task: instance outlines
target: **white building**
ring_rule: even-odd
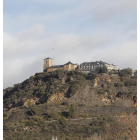
[[[119,66],[111,64],[109,64],[105,62],[101,61],[98,61],[94,62],[87,62],[81,63],[78,67],[79,70],[85,70],[94,71],[97,69],[95,68],[102,67],[107,67],[108,70],[120,70]]]

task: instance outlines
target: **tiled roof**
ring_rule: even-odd
[[[65,64],[63,65],[66,65],[73,64],[73,63],[69,61],[70,62],[68,62]]]
[[[47,57],[49,58],[44,58],[46,59],[50,59],[52,58]],[[52,59],[52,60],[53,60],[54,59]]]
[[[48,68],[56,68],[63,67],[63,65],[54,65],[50,67]]]

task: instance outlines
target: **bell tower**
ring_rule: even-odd
[[[52,59],[48,57],[49,58],[45,58],[44,61],[43,72],[49,67],[53,66],[53,59]]]

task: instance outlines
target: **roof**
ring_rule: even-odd
[[[46,59],[50,59],[52,58],[47,57],[49,58],[44,58]],[[53,60],[54,59],[52,59],[52,60]]]
[[[70,62],[68,62],[65,64],[63,65],[66,65],[73,64],[73,63],[69,61]]]
[[[89,64],[87,63],[94,64],[99,64],[97,63],[102,64],[106,64],[110,65],[117,66],[117,65],[110,64],[102,61],[96,61],[94,62],[85,62],[80,64],[80,65],[83,64]]]
[[[56,68],[63,67],[63,65],[54,65],[50,67],[48,68]]]
[[[67,64],[61,65],[54,65],[47,68],[45,69],[51,68],[55,68],[64,67],[62,66],[71,64],[75,65],[73,63],[69,61],[70,62],[65,63]],[[45,58],[48,59],[52,59],[50,58]]]

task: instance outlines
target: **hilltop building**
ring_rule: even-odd
[[[87,62],[81,63],[78,67],[79,70],[91,71],[95,71],[97,67],[107,67],[108,70],[120,70],[119,66],[111,64],[106,63],[106,62],[101,61],[98,61],[94,62]]]
[[[70,61],[65,64],[61,65],[53,65],[53,59],[52,59],[48,57],[49,58],[44,59],[43,73],[44,72],[50,72],[60,69],[65,70],[69,70],[67,71],[78,69],[78,71],[80,71],[86,73],[91,73],[89,72],[94,71],[97,69],[95,68],[102,67],[107,67],[108,70],[120,70],[119,66],[111,64],[109,64],[105,62],[102,61],[88,62],[81,63],[80,65],[76,64],[74,64],[71,62]]]
[[[51,72],[59,69],[71,71],[69,70],[75,70],[77,68],[78,64],[74,64],[71,62],[70,61],[63,65],[53,65],[53,59],[52,59],[48,57],[49,58],[44,59],[44,63],[43,72]]]

